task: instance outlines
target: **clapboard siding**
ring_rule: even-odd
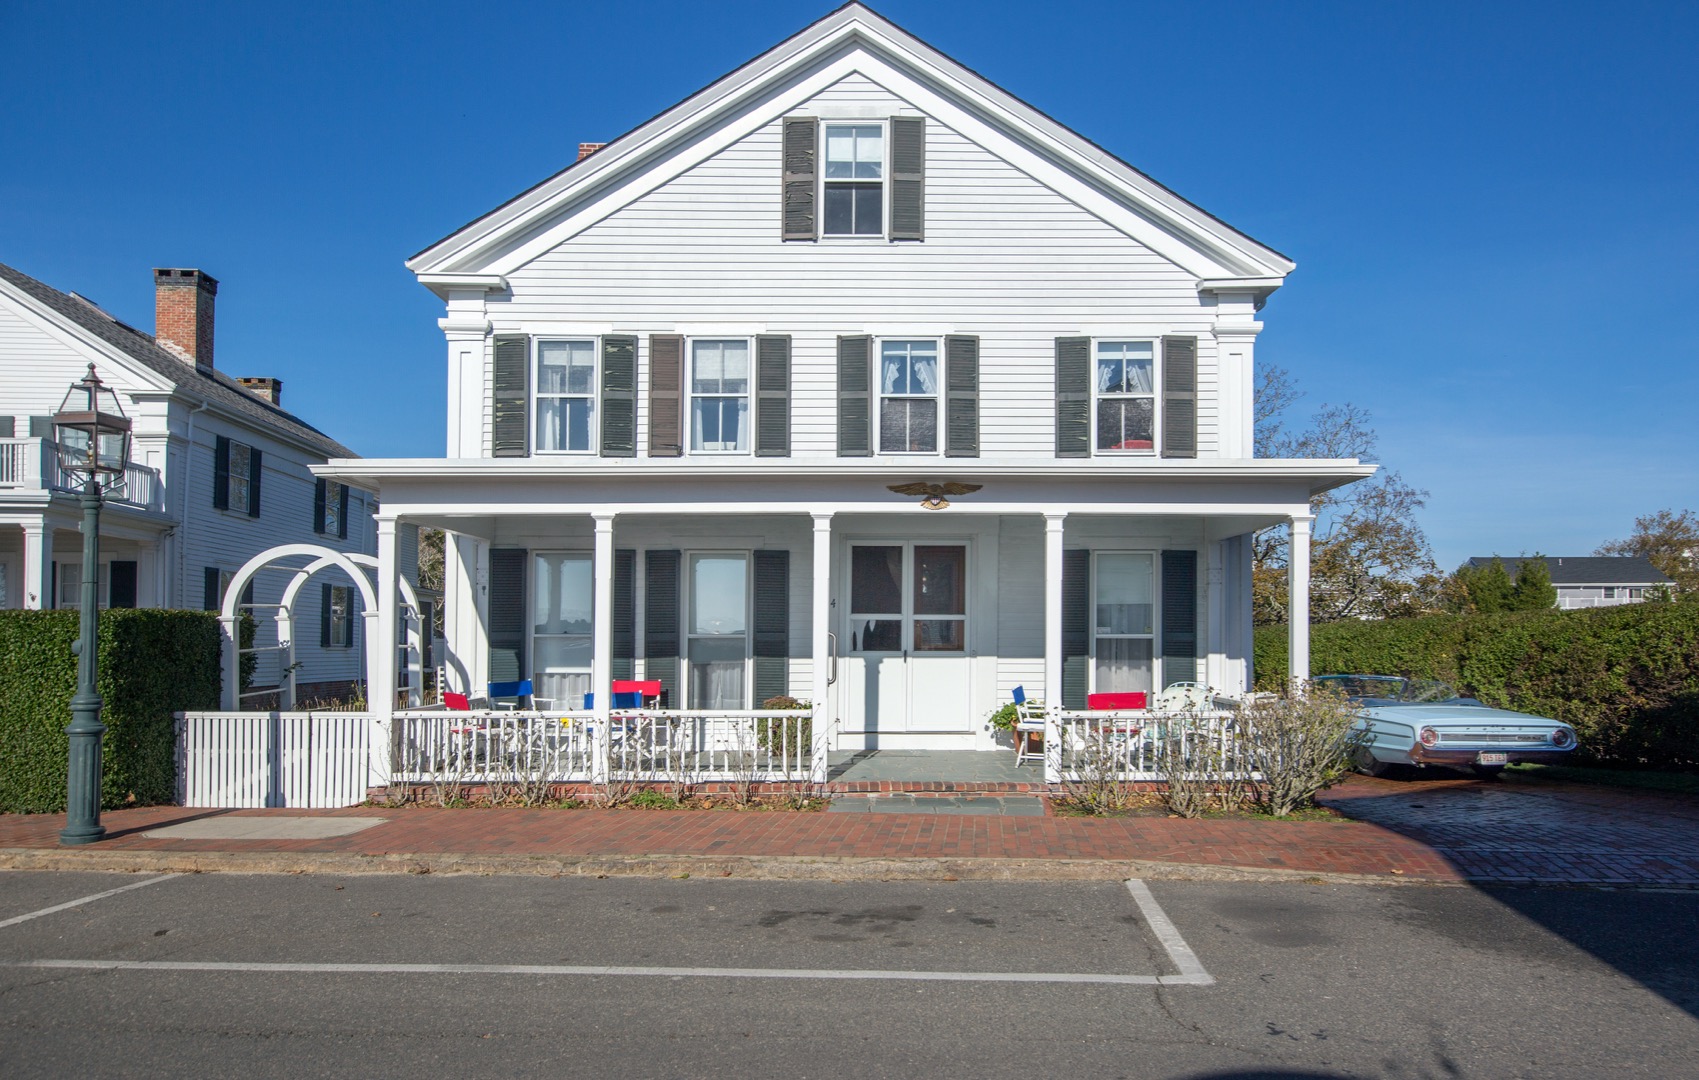
[[[835,455],[834,349],[837,333],[913,334],[972,333],[981,336],[981,454],[1053,456],[1054,432],[1051,411],[1032,404],[1053,398],[1053,338],[1061,333],[1159,335],[1165,332],[1199,335],[1199,455],[1217,453],[1213,313],[1200,302],[1194,276],[943,124],[927,120],[926,241],[904,244],[858,241],[783,243],[778,236],[780,125],[777,119],[508,275],[511,295],[491,314],[499,331],[554,321],[600,323],[642,336],[686,324],[755,325],[793,336],[793,456]],[[863,76],[853,74],[792,113],[829,115],[850,105],[873,109],[876,115],[915,114],[917,110]],[[639,350],[638,445],[646,445],[647,342]]]

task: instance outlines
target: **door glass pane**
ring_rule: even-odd
[[[965,647],[965,619],[916,619],[915,624],[915,638],[914,647],[916,651],[963,651]]]
[[[1152,595],[1153,557],[1148,554],[1102,554],[1097,557],[1096,576],[1095,628],[1097,635],[1116,634],[1152,634]]]
[[[852,550],[851,612],[858,615],[879,614],[899,614],[903,611],[901,573],[903,550],[901,546],[856,546]]]
[[[744,638],[737,637],[729,639],[693,638],[689,645],[690,675],[690,698],[693,708],[722,709],[741,709],[745,707],[744,679],[745,675]]]
[[[1099,638],[1096,642],[1096,652],[1093,688],[1100,693],[1150,692],[1152,688],[1152,640],[1148,638]]]
[[[695,635],[744,635],[747,627],[747,591],[746,558],[741,555],[699,555],[691,557],[691,605],[690,634]]]
[[[917,545],[914,549],[914,612],[918,615],[965,614],[965,546],[925,546]]]
[[[875,620],[871,619],[854,619],[851,625],[851,652],[901,652],[902,619]]]
[[[593,587],[590,555],[584,554],[542,553],[534,557],[534,621],[533,632],[537,634],[590,634],[593,607]]]

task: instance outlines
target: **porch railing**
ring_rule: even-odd
[[[62,475],[59,468],[58,444],[50,438],[0,438],[0,490],[41,490],[70,492],[76,490]],[[164,509],[164,490],[158,470],[131,463],[126,466],[123,482],[106,493],[109,500],[157,511]]]
[[[409,711],[395,714],[390,741],[390,777],[395,782],[417,784],[440,783],[490,785],[529,781],[552,782],[585,781],[592,779],[593,713],[542,714],[526,712],[477,712]]]
[[[1222,710],[1168,712],[1115,712],[1063,710],[1058,715],[1054,750],[1047,747],[1062,777],[1077,780],[1094,775],[1134,781],[1164,780],[1162,757],[1164,747],[1182,752],[1192,768],[1208,769],[1214,776],[1242,772],[1242,719],[1234,712]]]

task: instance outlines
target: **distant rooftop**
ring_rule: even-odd
[[[1672,584],[1673,580],[1659,570],[1645,556],[1621,556],[1615,557],[1584,556],[1580,557],[1543,557],[1552,585],[1651,585]],[[1515,577],[1524,558],[1491,556],[1470,558],[1467,565],[1477,568],[1489,565],[1494,557],[1500,558],[1510,576]]]

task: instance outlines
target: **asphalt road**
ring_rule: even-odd
[[[1699,1077],[1699,894],[1152,882],[1148,909],[1133,889],[1111,884],[801,883],[689,880],[197,875],[170,878],[51,913],[10,921],[69,901],[151,879],[141,875],[0,872],[0,1076],[532,1076],[1393,1077]],[[1183,981],[1188,947],[1209,977]],[[1163,939],[1163,911],[1184,943]]]

